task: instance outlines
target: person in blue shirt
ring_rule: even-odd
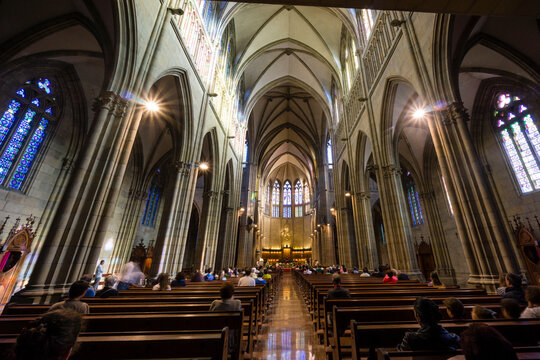
[[[182,287],[186,286],[185,276],[183,272],[178,272],[175,278],[176,279],[172,281],[170,285],[174,288],[175,287]]]
[[[255,281],[256,284],[266,284],[266,280],[264,279],[263,278],[263,273],[261,272],[259,272],[257,276],[257,279]]]
[[[90,286],[89,285],[88,289],[85,294],[84,297],[95,297],[95,291],[94,287]],[[84,274],[80,280],[87,281],[85,282],[90,283],[92,279],[92,275],[88,274]]]
[[[212,268],[211,268],[207,270],[207,273],[204,278],[205,278],[205,281],[214,281],[215,279],[215,278],[212,272]]]

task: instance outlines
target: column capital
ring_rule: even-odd
[[[367,165],[366,169],[370,172],[374,172],[378,171],[379,167],[378,165],[374,164],[370,164],[368,165]]]
[[[366,200],[370,199],[371,193],[369,191],[366,191],[362,192],[357,192],[356,195],[360,200]]]
[[[111,111],[119,111],[123,113],[127,107],[128,101],[117,94],[111,91],[104,91],[101,95],[95,98],[92,105],[92,110],[96,112],[101,109],[105,109]]]
[[[215,199],[220,194],[219,191],[209,190],[202,195],[205,197],[211,199]]]
[[[397,175],[400,176],[402,173],[402,171],[400,167],[395,165],[396,164],[391,164],[382,167],[383,172],[383,176],[387,178],[390,177]]]
[[[469,116],[466,109],[461,101],[456,101],[451,103],[447,106],[446,110],[443,114],[443,125],[450,126],[456,124],[456,122],[461,120],[465,122],[469,120]]]
[[[73,172],[74,168],[74,163],[73,159],[65,158],[63,158],[62,163],[62,170],[64,170],[68,173],[69,173]]]
[[[172,165],[174,169],[180,175],[185,176],[189,176],[191,168],[190,164],[187,163],[183,161],[177,160],[179,161],[175,161]]]

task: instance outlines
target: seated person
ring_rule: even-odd
[[[249,276],[249,270],[248,270],[246,271],[245,271],[243,276],[238,280],[238,286],[255,286],[256,284],[255,280],[253,277]]]
[[[360,273],[360,277],[369,277],[371,276],[367,267],[364,267],[361,274]]]
[[[523,312],[519,318],[540,318],[540,287],[536,286],[528,286],[525,295],[526,300],[528,304],[527,308]]]
[[[396,274],[397,274],[397,278],[399,281],[406,280],[410,280],[408,274],[404,273],[399,270],[395,270]]]
[[[60,359],[64,360],[69,358],[76,343],[83,321],[82,316],[77,312],[72,310],[64,309],[49,312],[28,324],[17,338],[15,349],[15,359],[20,360],[49,359]]]
[[[499,275],[499,282],[498,286],[496,290],[498,295],[503,296],[506,290],[506,273],[504,273]]]
[[[441,315],[437,304],[431,300],[423,297],[420,297],[415,300],[414,306],[415,316],[421,327],[416,331],[407,332],[401,342],[397,347],[398,351],[417,350],[454,350],[458,348],[460,339],[458,335],[449,332],[443,327],[438,324],[441,319]]]
[[[96,297],[102,298],[106,298],[116,296],[118,296],[118,291],[114,288],[115,282],[116,284],[116,279],[114,276],[110,275],[105,278],[104,287],[104,288],[96,292]]]
[[[390,283],[394,284],[398,282],[398,280],[393,271],[392,270],[388,270],[385,277],[383,279],[383,283]]]
[[[477,305],[473,307],[472,316],[472,320],[487,320],[494,319],[496,318],[496,314],[495,312],[491,310],[478,305]]]
[[[178,287],[182,287],[186,286],[185,276],[183,272],[178,272],[176,275],[175,280],[172,281],[170,285],[173,288]]]
[[[89,288],[85,294],[84,297],[95,297],[95,290],[93,286],[91,287],[89,287]],[[85,274],[79,279],[87,282],[90,284],[92,280],[92,275],[88,274]]]
[[[227,312],[230,311],[241,311],[242,309],[241,305],[241,301],[233,298],[234,292],[234,285],[229,282],[225,282],[220,289],[220,296],[221,300],[214,300],[210,307],[210,311],[218,312],[223,311]]]
[[[514,299],[510,298],[506,298],[508,299],[502,299],[501,302],[502,310],[502,314],[505,319],[519,319],[519,318],[521,314],[521,307],[518,301]]]
[[[518,358],[514,350],[512,345],[502,334],[492,327],[481,323],[472,323],[466,330],[462,332],[460,345],[466,360],[517,360]],[[451,360],[459,357],[456,356],[448,360]]]
[[[464,321],[465,319],[465,310],[464,306],[461,301],[455,298],[451,297],[444,300],[443,303],[446,307],[446,311],[450,320],[459,321]]]
[[[212,272],[212,268],[209,268],[207,271],[205,276],[204,277],[205,281],[214,281],[215,279],[215,277],[213,273]]]
[[[268,269],[264,269],[263,279],[268,280],[272,278],[271,273],[270,275]]]
[[[341,277],[338,275],[333,277],[333,288],[328,291],[327,299],[349,298],[351,297],[349,291],[341,286]]]
[[[193,282],[202,282],[204,281],[204,277],[203,276],[199,270],[196,270],[192,275],[190,281]]]
[[[430,280],[427,284],[427,286],[432,287],[444,287],[444,286],[439,277],[437,272],[436,271],[432,271],[430,275]]]
[[[257,279],[255,280],[256,284],[266,284],[266,280],[264,279],[263,278],[263,273],[261,272],[260,271],[257,275]]]
[[[503,295],[502,294],[502,298],[513,298],[517,300],[521,304],[526,304],[525,295],[524,291],[522,287],[522,279],[521,275],[510,273],[506,274],[506,284],[507,286]]]
[[[171,287],[169,281],[169,277],[167,273],[162,273],[158,276],[157,281],[157,282],[152,288],[152,290],[157,291],[170,291]]]
[[[80,280],[73,283],[70,287],[68,295],[68,299],[57,303],[52,305],[50,309],[48,310],[49,312],[62,309],[69,309],[84,314],[89,314],[89,305],[79,300],[84,297],[84,296],[89,286],[89,282],[82,280]]]

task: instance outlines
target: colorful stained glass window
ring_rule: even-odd
[[[306,183],[304,185],[304,197],[305,211],[306,213],[310,211],[310,193],[309,186],[306,181]]]
[[[302,217],[303,215],[303,193],[304,189],[303,188],[302,182],[301,180],[297,180],[295,184],[295,191],[294,195],[295,203],[295,217]]]
[[[272,217],[280,217],[280,199],[281,191],[280,183],[276,180],[275,180],[272,192]]]
[[[291,217],[292,195],[292,188],[291,184],[289,180],[286,180],[283,187],[283,217],[285,218],[289,218]]]
[[[0,184],[15,189],[20,190],[29,173],[49,129],[54,109],[49,105],[47,109],[41,107],[45,100],[50,104],[54,103],[55,98],[46,95],[52,95],[52,85],[50,80],[41,78],[38,82],[28,80],[24,86],[15,92],[17,100],[11,100],[0,120]]]
[[[265,196],[265,213],[268,214],[270,213],[271,199],[271,190],[270,192],[271,187],[271,183],[269,182],[266,187]]]
[[[157,183],[155,179],[151,185],[149,190],[142,221],[142,225],[150,227],[154,227],[157,213],[158,212],[161,198],[161,187]]]
[[[404,180],[404,184],[405,188],[411,216],[413,226],[419,225],[423,223],[423,216],[422,209],[416,185],[410,173],[408,171]]]
[[[528,107],[520,97],[507,93],[501,93],[497,97],[493,112],[495,128],[499,131],[501,142],[511,166],[522,193],[528,193],[540,189],[540,134],[536,123],[532,115],[528,110]]]

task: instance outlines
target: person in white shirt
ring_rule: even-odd
[[[93,286],[96,292],[98,289],[98,287],[100,283],[101,277],[102,277],[104,272],[103,267],[105,260],[101,260],[99,264],[96,269],[95,276],[95,280]]]
[[[520,318],[540,318],[540,287],[536,286],[528,286],[525,293],[525,297],[527,301],[528,305],[526,309],[521,314]]]
[[[360,277],[369,277],[371,276],[367,268],[365,267],[364,266],[363,271],[360,275]]]
[[[244,276],[240,278],[238,282],[238,286],[255,286],[256,284],[255,279],[249,275],[248,271],[246,271],[245,273],[244,271]]]

